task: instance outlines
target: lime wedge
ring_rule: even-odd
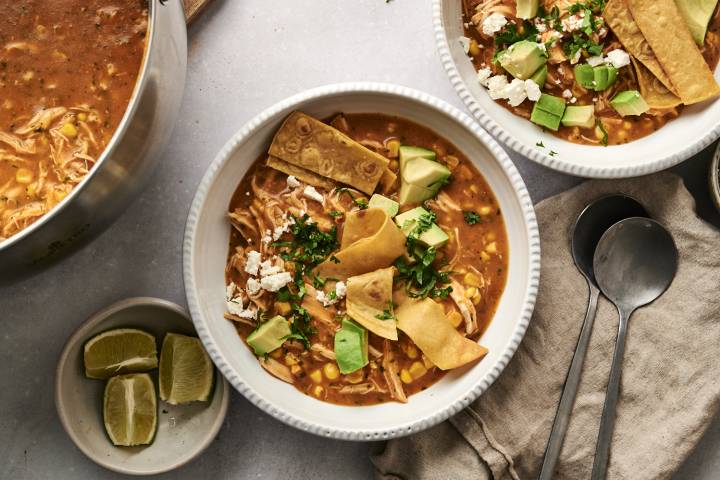
[[[154,384],[149,375],[145,373],[115,376],[109,379],[104,392],[104,407],[103,412],[105,429],[113,444],[117,446],[133,446],[150,444],[154,439],[157,423],[157,403]]]
[[[136,329],[123,328],[108,331],[97,335],[89,340],[84,347],[84,360],[86,376],[90,378],[106,379],[116,374],[142,372],[156,368],[158,363],[155,337],[149,333]]]
[[[198,338],[172,333],[168,333],[163,341],[160,359],[159,382],[160,398],[174,405],[197,401],[206,401],[210,396],[213,387],[214,373],[213,365]]]

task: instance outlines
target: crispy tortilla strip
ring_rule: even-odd
[[[374,208],[347,213],[341,242],[341,249],[333,255],[339,262],[328,259],[317,267],[316,272],[322,277],[344,280],[349,277],[362,274],[389,267],[399,257],[405,253],[405,236],[383,209]]]
[[[300,112],[293,112],[285,121],[275,136],[269,150],[269,154],[289,163],[303,168],[325,177],[350,185],[369,195],[374,192],[389,163],[386,158],[368,149],[336,129]]]
[[[428,298],[421,300],[408,298],[394,311],[397,319],[397,327],[406,334],[431,361],[442,370],[453,369],[482,358],[487,354],[488,350],[475,342],[461,335],[449,322],[441,305]]]
[[[720,95],[720,87],[715,80],[711,71],[694,41],[688,27],[673,0],[626,0],[634,19],[652,49],[683,103],[687,105],[698,103]]]
[[[633,57],[638,59],[669,91],[674,92],[674,88],[672,82],[663,69],[656,56],[634,19],[627,4],[627,0],[610,0],[606,5],[603,11],[603,17],[607,22],[609,26],[625,48]]]
[[[675,107],[682,104],[680,98],[666,88],[660,80],[642,63],[633,57],[632,61],[636,71],[636,75],[641,93],[648,105],[653,109],[666,109]]]
[[[368,330],[381,337],[396,341],[398,339],[396,322],[394,318],[382,320],[377,316],[383,316],[384,310],[391,308],[392,300],[393,279],[395,272],[395,267],[381,269],[361,275],[347,278],[346,308],[348,315]]]
[[[303,168],[286,162],[276,157],[269,156],[266,162],[267,166],[286,174],[294,176],[300,180],[312,186],[325,188],[328,191],[335,188],[336,184],[330,179],[323,177]]]

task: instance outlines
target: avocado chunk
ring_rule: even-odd
[[[342,374],[348,374],[360,369],[368,364],[368,334],[367,330],[348,319],[343,319],[342,328],[335,334],[334,343],[334,350],[336,355],[336,359],[339,369]]]
[[[514,77],[523,80],[529,79],[539,68],[546,64],[547,60],[547,55],[538,43],[522,40],[512,45],[504,51],[498,57],[498,61],[503,68]]]
[[[405,182],[401,177],[401,184],[399,194],[399,203],[402,205],[417,204],[434,197],[437,191]]]
[[[533,81],[542,89],[546,83],[548,71],[547,65],[544,65],[536,71],[529,79]]]
[[[437,190],[451,174],[450,170],[445,166],[437,162],[423,158],[416,158],[405,163],[405,168],[401,170],[402,177],[405,182],[433,190]]]
[[[566,103],[563,99],[546,94],[542,94],[539,100],[536,102],[531,114],[531,121],[539,125],[555,131],[558,130],[566,107]]]
[[[516,7],[516,17],[523,19],[530,19],[536,17],[538,12],[539,4],[539,0],[517,0]]]
[[[269,353],[280,347],[285,341],[288,336],[292,333],[288,321],[283,317],[278,315],[273,317],[261,325],[247,336],[247,342],[253,349],[256,355],[264,355]]]
[[[594,75],[594,87],[593,87],[595,91],[603,91],[610,87],[615,81],[617,77],[617,70],[615,67],[608,65],[601,65],[593,69]]]
[[[406,163],[410,160],[417,158],[424,158],[428,160],[436,160],[436,154],[434,151],[420,147],[412,146],[399,146],[399,158],[400,170],[402,171]]]
[[[398,213],[399,209],[399,203],[379,194],[373,194],[369,201],[368,206],[370,208],[378,208],[384,210],[390,217],[394,217]]]
[[[420,219],[423,215],[431,215],[424,207],[417,207],[395,217],[395,222],[401,229],[406,236],[409,236],[415,229]],[[420,242],[428,246],[439,248],[445,244],[449,239],[448,235],[436,224],[433,222],[429,229],[421,233],[418,238]]]
[[[576,127],[590,128],[595,126],[595,106],[589,105],[587,106],[567,106],[561,121],[562,125],[570,127],[578,126]]]
[[[703,46],[709,22],[715,9],[717,4],[717,0],[674,0],[690,31],[694,40],[699,46]]]
[[[595,90],[594,79],[595,81],[595,76],[593,67],[588,64],[579,64],[574,67],[575,80],[578,84],[587,89],[591,90]]]
[[[619,92],[610,102],[611,106],[622,116],[635,116],[643,114],[649,110],[649,106],[639,92],[635,90]]]

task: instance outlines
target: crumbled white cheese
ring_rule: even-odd
[[[603,55],[600,55],[596,56],[592,56],[587,58],[587,62],[590,66],[595,67],[603,64],[606,63],[606,59]]]
[[[582,50],[580,48],[571,59],[571,64],[576,64],[580,61],[581,57]]]
[[[248,279],[246,286],[247,288],[247,293],[250,295],[254,295],[258,293],[261,289],[261,283],[257,280],[253,278]]]
[[[527,96],[525,85],[525,81],[517,79],[513,79],[510,83],[505,89],[505,94],[509,104],[514,107],[519,105],[526,100]]]
[[[601,27],[598,31],[598,35],[601,37],[605,37],[608,32],[608,31],[605,27]]]
[[[261,287],[266,290],[272,292],[276,292],[288,284],[292,282],[292,275],[288,272],[281,272],[272,275],[266,276],[261,279]]]
[[[260,264],[261,258],[261,254],[255,250],[251,250],[247,255],[247,258],[245,266],[245,271],[251,275],[257,275]]]
[[[470,42],[470,38],[464,36],[460,36],[458,40],[465,54],[469,54]]]
[[[505,91],[508,84],[507,77],[504,75],[497,75],[488,79],[487,83],[487,87],[489,92],[490,97],[495,100],[503,98],[506,98]]]
[[[251,319],[255,318],[256,314],[256,309],[249,307],[244,310],[241,298],[238,297],[226,303],[228,312],[238,317],[243,318]]]
[[[272,233],[270,230],[266,230],[261,240],[263,243],[268,244],[271,242],[272,242]]]
[[[581,29],[583,24],[583,20],[582,16],[576,15],[571,15],[562,21],[562,25],[563,31],[568,32],[573,32]]]
[[[316,293],[316,299],[325,307],[327,307],[337,303],[338,299],[336,298],[330,298],[330,296],[323,291],[319,289]]]
[[[577,102],[577,98],[573,96],[570,100],[570,103],[575,104]]]
[[[547,45],[544,43],[538,43],[539,48],[540,48],[547,57],[548,54],[547,49]]]
[[[320,203],[323,203],[323,196],[312,186],[307,185],[303,191],[303,195],[307,198],[316,201]]]
[[[489,68],[485,67],[478,70],[477,75],[478,80],[481,85],[487,87],[488,85],[488,80],[492,75],[492,70]]]
[[[547,24],[543,21],[540,19],[536,19],[535,22],[535,26],[537,30],[539,33],[543,33],[547,31]]]
[[[502,14],[495,12],[484,19],[482,26],[482,32],[488,36],[492,36],[496,33],[500,31],[507,23],[507,19]]]
[[[291,175],[287,177],[287,186],[291,188],[296,188],[300,186],[301,184],[298,179],[295,176]]]
[[[337,298],[343,298],[345,297],[347,292],[347,288],[345,283],[340,281],[341,282],[337,282],[335,286],[335,290]]]
[[[265,276],[273,275],[281,272],[280,267],[273,265],[272,260],[265,260],[260,265],[260,275],[264,277]]]
[[[295,222],[293,218],[287,219],[287,215],[283,215],[282,218],[283,224],[279,226],[274,229],[272,235],[272,239],[275,241],[279,240],[281,236],[285,233],[289,231],[290,226],[294,224]]]
[[[607,55],[607,59],[615,68],[619,69],[630,64],[631,59],[629,54],[623,50],[619,49],[611,50]]]
[[[231,281],[226,287],[226,300],[229,301],[233,298],[237,287],[235,283]]]
[[[566,89],[562,92],[562,96],[567,99],[571,98],[573,95],[571,90],[567,89]]]
[[[540,98],[542,93],[541,88],[535,81],[531,79],[527,79],[525,82],[525,88],[528,99],[533,102],[537,102]]]

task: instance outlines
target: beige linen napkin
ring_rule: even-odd
[[[630,323],[609,472],[609,479],[655,480],[669,478],[690,452],[720,407],[720,381],[716,380],[720,366],[720,232],[696,217],[693,200],[677,176],[666,173],[620,181],[592,181],[540,203],[537,207],[543,252],[540,290],[535,313],[520,348],[500,378],[478,401],[450,420],[417,435],[388,442],[383,452],[372,456],[378,479],[536,479],[560,394],[585,313],[588,293],[585,281],[574,267],[569,249],[569,237],[576,215],[592,200],[611,193],[626,193],[641,201],[653,217],[670,229],[680,252],[679,271],[670,289],[655,303],[634,313]],[[590,476],[597,433],[618,323],[616,311],[608,301],[601,298],[579,391],[555,479],[584,480]]]

